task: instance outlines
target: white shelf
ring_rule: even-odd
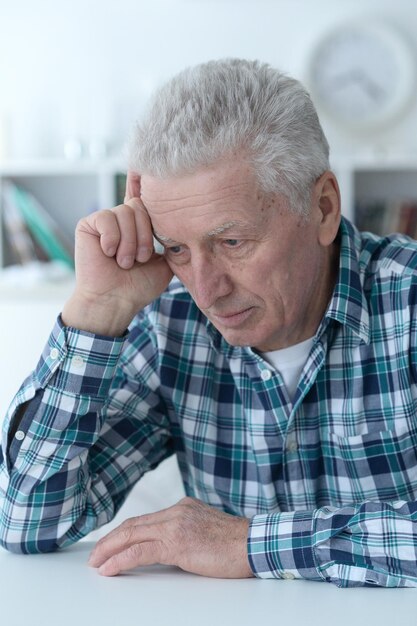
[[[100,173],[117,173],[126,171],[126,166],[121,159],[114,158],[104,160],[96,161],[88,159],[82,159],[75,161],[50,159],[5,161],[0,161],[0,177],[29,176],[80,175],[85,174],[96,175]]]
[[[389,153],[381,152],[376,154],[370,153],[364,153],[353,155],[330,154],[330,159],[331,165],[335,168],[347,169],[352,171],[364,169],[390,169],[394,170],[401,169],[417,169],[417,152],[413,153]]]

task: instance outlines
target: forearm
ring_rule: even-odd
[[[61,538],[83,514],[83,510],[94,510],[87,499],[92,497],[83,482],[88,482],[87,454],[99,435],[103,421],[102,409],[107,398],[123,340],[110,342],[112,349],[106,351],[101,343],[104,339],[82,336],[57,326],[46,347],[35,371],[27,380],[13,401],[4,423],[2,443],[3,461],[0,467],[0,493],[1,497],[0,540],[4,546],[16,551],[38,551],[55,549],[60,534]],[[42,536],[44,528],[52,541],[49,546]],[[88,351],[94,354],[94,359],[84,359]],[[84,524],[91,531],[91,519]]]

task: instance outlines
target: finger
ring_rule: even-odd
[[[154,524],[149,524],[140,526],[122,526],[115,530],[119,532],[113,532],[98,542],[92,552],[88,561],[88,564],[93,567],[99,567],[109,559],[114,556],[128,549],[134,545],[140,543],[147,541],[157,541],[161,538],[162,534],[161,526]]]
[[[148,528],[141,534],[140,528],[147,526],[154,526],[169,520],[172,516],[169,512],[172,507],[157,512],[141,516],[130,518],[111,531],[97,542],[90,555],[89,564],[93,566],[98,566],[113,554],[127,546],[132,544],[140,538],[149,537]],[[152,536],[157,536],[157,528]]]
[[[105,563],[108,559],[138,543],[146,541],[159,541],[161,546],[167,548],[166,542],[170,534],[167,529],[169,529],[176,534],[175,530],[181,522],[181,516],[183,512],[184,505],[194,505],[198,502],[190,498],[183,498],[176,504],[156,512],[128,519],[115,529],[99,540],[89,556],[88,564],[93,567],[99,567]],[[178,547],[176,540],[173,546]]]
[[[119,266],[125,269],[129,269],[134,265],[136,256],[137,244],[136,218],[135,213],[129,205],[120,205],[112,210],[117,220],[117,223],[120,234],[120,240],[117,250],[116,259]]]
[[[98,574],[106,576],[114,576],[123,571],[127,571],[136,567],[150,565],[163,562],[162,553],[162,544],[158,541],[147,541],[139,543],[135,543],[128,548],[111,557],[98,568]]]
[[[127,173],[126,185],[126,189],[125,194],[124,203],[126,203],[131,199],[135,197],[140,197],[140,175],[130,170]]]
[[[118,526],[97,541],[96,545],[91,554],[92,555],[110,540],[121,532],[140,526],[165,522],[171,519],[175,516],[175,509],[177,505],[174,505],[158,511],[129,518],[124,521]]]
[[[129,544],[133,539],[133,534],[131,534],[135,526],[139,525],[140,517],[134,517],[128,519],[101,538],[97,542],[90,554],[88,563],[96,567],[99,562],[103,562],[108,556],[110,554],[115,541],[117,542],[120,537],[124,537],[124,540]]]
[[[135,217],[135,223],[137,247],[135,253],[135,257],[137,261],[143,263],[149,260],[153,252],[153,238],[152,225],[146,209],[140,198],[135,198],[128,201],[126,204],[133,209]]]
[[[102,249],[105,255],[111,257],[115,255],[120,241],[120,232],[117,220],[114,214],[111,210],[104,210],[94,213],[84,220],[80,221],[79,228],[80,232],[84,232],[90,235],[99,236],[101,249]]]

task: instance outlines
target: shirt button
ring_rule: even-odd
[[[17,430],[15,434],[15,438],[19,441],[22,441],[25,437],[25,433],[21,430]]]
[[[56,348],[52,348],[50,351],[50,357],[52,360],[56,360],[58,358],[59,354],[59,350]]]
[[[72,364],[75,368],[79,368],[83,367],[84,363],[84,359],[80,356],[77,355],[72,358]]]
[[[287,449],[287,451],[290,452],[295,452],[298,450],[298,446],[297,442],[293,441],[292,441],[288,444]]]
[[[295,579],[295,575],[291,572],[283,572],[281,576],[282,579],[289,580],[293,580]]]
[[[271,371],[269,369],[265,369],[261,371],[261,377],[263,381],[267,381],[271,379],[272,375]]]

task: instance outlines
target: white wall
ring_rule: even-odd
[[[3,134],[9,133],[8,152],[10,156],[61,155],[63,143],[68,136],[75,136],[87,142],[94,137],[103,136],[117,145],[122,144],[127,131],[153,86],[184,66],[212,58],[227,56],[241,56],[265,60],[302,79],[309,52],[322,33],[343,19],[358,16],[371,20],[376,15],[385,16],[413,39],[417,40],[417,1],[411,0],[256,0],[84,0],[0,0],[0,117],[3,121]],[[409,129],[417,127],[417,105],[405,121],[378,138],[392,150],[415,150],[415,138]],[[342,135],[323,119],[333,150],[362,150],[361,142]]]

